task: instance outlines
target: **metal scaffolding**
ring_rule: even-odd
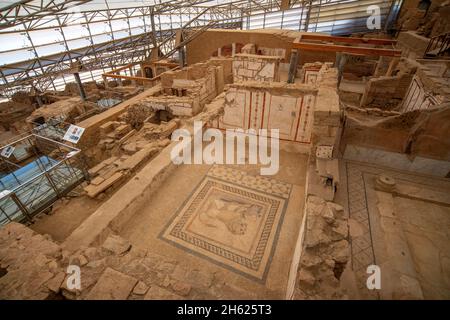
[[[176,42],[177,32],[182,34],[182,44],[186,43],[201,32],[209,28],[236,28],[245,29],[274,28],[329,33],[335,35],[340,35],[366,31],[367,9],[368,5],[378,5],[381,9],[381,18],[385,25],[394,22],[402,1],[396,0],[236,0],[213,1],[199,0],[147,1],[150,5],[138,6],[139,2],[135,2],[135,7],[114,7],[106,0],[100,9],[89,9],[94,0],[74,0],[70,1],[54,0],[31,0],[21,1],[0,9],[0,38],[7,44],[4,49],[0,49],[0,94],[4,97],[9,97],[17,91],[33,89],[42,92],[49,89],[59,89],[72,78],[71,72],[75,65],[81,64],[80,76],[82,81],[101,80],[101,74],[125,65],[137,63],[146,59],[153,48],[158,47],[165,57],[175,54],[180,43]],[[6,40],[15,37],[24,42],[23,47],[14,47]],[[47,37],[53,41],[44,41]]]

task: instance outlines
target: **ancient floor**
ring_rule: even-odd
[[[269,298],[280,299],[284,298],[290,265],[302,218],[307,156],[280,152],[280,170],[277,175],[268,177],[259,175],[259,168],[255,166],[230,166],[184,165],[177,168],[164,183],[159,190],[149,198],[145,209],[136,213],[124,227],[121,236],[130,240],[133,245],[175,259],[183,261],[183,266],[192,270],[201,270],[214,273],[215,277],[242,291],[242,298]]]
[[[349,218],[352,258],[352,266],[355,276],[355,282],[360,298],[388,299],[401,297],[433,299],[450,299],[450,183],[444,179],[395,170],[366,163],[347,161],[342,164],[346,182],[342,184],[348,193],[347,206],[349,210]],[[382,287],[378,294],[366,289],[366,281],[368,276],[366,272],[367,266],[373,264],[380,266],[382,274]],[[397,191],[395,194],[376,190],[375,181],[380,174],[384,174],[395,179]]]
[[[86,196],[72,198],[59,200],[53,205],[53,209],[50,216],[44,213],[37,216],[34,223],[29,227],[33,230],[41,234],[49,234],[54,241],[62,242],[86,219],[103,203],[100,200],[92,199]]]

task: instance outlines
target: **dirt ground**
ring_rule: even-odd
[[[31,229],[41,234],[49,234],[56,242],[62,242],[88,217],[101,205],[102,201],[90,198],[86,196],[80,196],[78,197],[61,199],[54,204],[50,214],[42,214],[36,218],[35,223],[30,226]]]

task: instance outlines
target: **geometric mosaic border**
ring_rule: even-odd
[[[159,238],[192,254],[196,255],[259,283],[265,283],[277,242],[287,206],[291,188],[290,184],[271,179],[246,179],[248,174],[233,169],[229,170],[220,170],[216,167],[212,167],[204,179],[200,183],[177,211],[167,225],[160,233]],[[183,230],[187,221],[205,197],[211,188],[220,188],[227,192],[258,201],[266,203],[269,209],[264,219],[261,232],[256,240],[257,246],[251,256],[246,256],[238,253],[195,236]]]
[[[291,184],[274,179],[263,176],[253,176],[248,174],[244,171],[234,169],[226,166],[215,165],[209,170],[207,175],[213,177],[226,181],[239,184],[241,186],[269,194],[281,197],[288,200],[290,194],[291,188]]]

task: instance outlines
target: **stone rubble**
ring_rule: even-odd
[[[327,202],[321,198],[314,196],[309,196],[306,205],[306,228],[304,236],[304,246],[298,271],[297,284],[294,294],[294,299],[347,299],[345,292],[340,287],[340,277],[350,257],[350,249],[348,240],[349,232],[347,220],[344,215],[343,207],[331,202]]]
[[[226,290],[221,290],[225,284],[219,280],[220,275],[194,269],[190,270],[183,267],[180,262],[149,251],[135,248],[126,240],[116,235],[110,235],[100,247],[79,248],[76,252],[67,252],[47,236],[38,235],[26,226],[13,222],[0,229],[0,270],[5,269],[4,274],[0,272],[0,299],[67,299],[74,300],[93,299],[144,300],[153,299],[255,299],[257,296],[228,285]],[[70,275],[66,272],[69,264],[77,264],[81,269],[81,289],[69,289],[68,282]]]

